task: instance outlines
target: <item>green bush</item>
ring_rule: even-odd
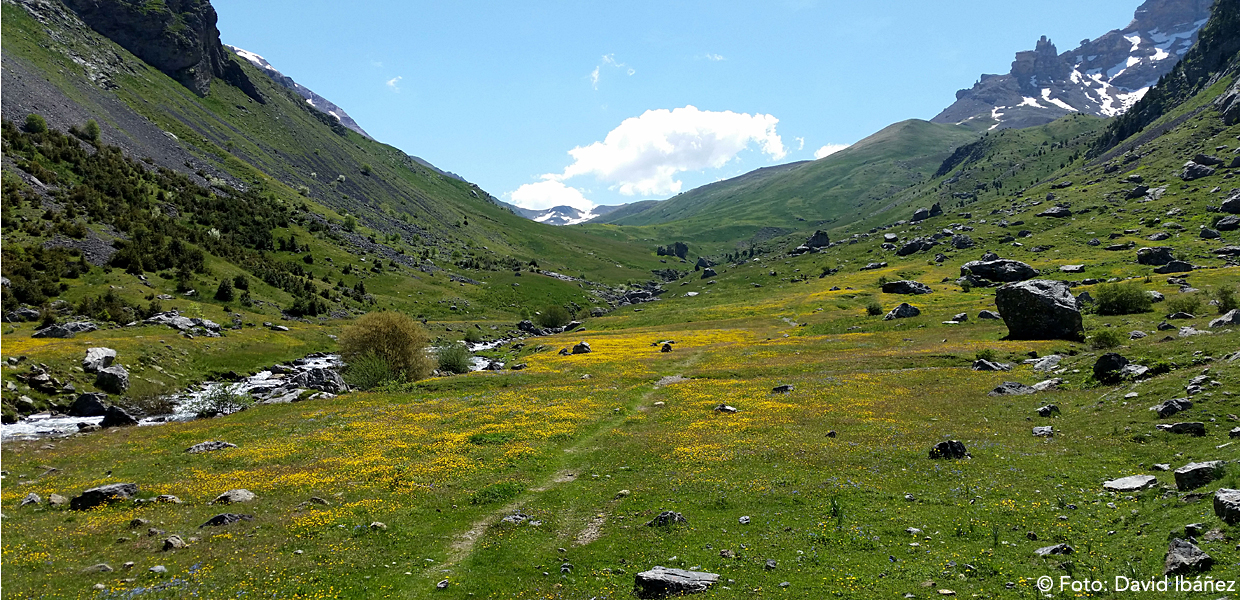
[[[100,139],[101,131],[100,127],[95,120],[92,119],[87,121],[84,127],[84,138],[91,141],[97,141]]]
[[[394,369],[390,362],[380,355],[373,353],[366,353],[349,360],[342,376],[351,388],[362,390],[370,390],[394,382],[398,382],[403,379],[403,375]]]
[[[975,355],[976,360],[983,360],[992,361],[996,360],[997,356],[996,352],[992,349],[986,348],[977,351]]]
[[[472,355],[463,344],[452,343],[439,349],[436,354],[440,371],[459,374],[468,373],[472,364]]]
[[[33,113],[27,116],[24,127],[27,132],[36,134],[47,132],[47,125],[45,119],[40,115]]]
[[[1132,283],[1124,284],[1102,284],[1097,287],[1094,293],[1097,313],[1101,315],[1119,315],[1141,313],[1151,311],[1152,299],[1139,285]]]
[[[248,395],[235,392],[227,385],[220,385],[204,396],[193,403],[190,407],[200,417],[204,418],[229,414],[247,409],[254,404],[253,398]]]
[[[877,300],[871,299],[865,304],[867,315],[872,316],[878,316],[883,314],[883,307]]]
[[[1192,294],[1180,294],[1170,298],[1167,301],[1168,314],[1180,312],[1196,315],[1200,314],[1201,309],[1203,305],[1203,298],[1199,295],[1194,293]]]
[[[407,380],[413,381],[427,377],[433,369],[433,365],[425,351],[430,339],[421,325],[403,313],[385,311],[368,313],[342,330],[338,341],[341,357],[350,364],[369,354],[381,358],[390,366],[391,370]]]
[[[1112,329],[1102,329],[1094,332],[1089,341],[1092,348],[1099,350],[1115,348],[1122,344],[1124,339],[1122,334],[1118,330]]]
[[[214,295],[214,298],[219,301],[226,302],[230,302],[235,299],[235,294],[233,282],[229,278],[224,278],[220,283]]]
[[[483,335],[481,331],[476,328],[467,328],[467,329],[464,335],[464,341],[471,344],[477,344],[483,341]]]
[[[1222,286],[1215,289],[1213,294],[1214,298],[1217,303],[1217,310],[1219,314],[1223,314],[1235,309],[1240,308],[1240,303],[1237,299],[1233,289],[1228,286]]]
[[[535,317],[537,324],[542,327],[547,328],[563,327],[569,323],[571,319],[569,312],[563,306],[557,305],[549,305],[541,311]]]

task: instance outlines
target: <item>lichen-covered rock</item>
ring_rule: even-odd
[[[1009,329],[1009,338],[1019,340],[1040,340],[1057,339],[1078,341],[1084,338],[1082,317],[1074,297],[1066,283],[1050,280],[1031,280],[1003,285],[996,290],[996,302],[1001,316]]]

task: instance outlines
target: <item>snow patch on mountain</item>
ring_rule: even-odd
[[[224,45],[230,51],[254,65],[275,82],[295,92],[305,99],[307,103],[320,111],[332,116],[343,126],[371,139],[370,135],[366,132],[340,107],[289,77],[278,70],[259,54],[231,45]]]

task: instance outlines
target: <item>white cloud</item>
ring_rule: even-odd
[[[702,111],[691,105],[671,110],[650,110],[639,116],[627,119],[609,133],[603,141],[569,150],[574,162],[561,174],[544,175],[545,180],[561,181],[584,175],[592,175],[625,195],[668,195],[680,192],[683,184],[674,177],[680,172],[722,168],[752,144],[756,144],[761,152],[775,159],[784,158],[786,151],[776,129],[778,119],[768,114],[750,114],[727,111]]]
[[[802,137],[793,138],[798,142],[798,146],[797,150],[799,151],[804,149],[805,141],[806,140]]]
[[[705,56],[706,59],[712,61],[722,61],[726,60],[725,57],[719,54],[711,53],[707,53]]]
[[[523,185],[511,193],[510,198],[512,203],[523,208],[539,210],[565,205],[587,211],[597,205],[585,197],[581,190],[566,185],[560,181],[551,178],[552,176],[544,175],[542,181]]]
[[[624,70],[629,77],[636,73],[635,69],[631,68],[626,64],[617,60],[613,54],[608,54],[601,57],[601,64],[596,66],[589,77],[593,89],[597,90],[601,74],[600,73],[601,67],[605,65]]]
[[[394,91],[399,93],[400,89],[397,84],[404,78],[400,76],[399,76],[387,81],[386,85]]]
[[[828,144],[823,146],[814,152],[814,159],[820,159],[845,149],[849,147],[849,144]]]

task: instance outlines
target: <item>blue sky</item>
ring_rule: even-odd
[[[501,2],[297,1],[214,0],[223,41],[262,55],[281,71],[339,105],[377,139],[457,173],[495,195],[525,206],[616,204],[671,195],[764,166],[814,158],[816,152],[854,142],[894,122],[910,118],[930,119],[952,102],[956,90],[971,86],[981,73],[1007,73],[1015,51],[1031,49],[1039,35],[1049,35],[1061,52],[1130,22],[1138,0],[1031,0],[1024,2],[977,2],[774,0],[766,2]]]

